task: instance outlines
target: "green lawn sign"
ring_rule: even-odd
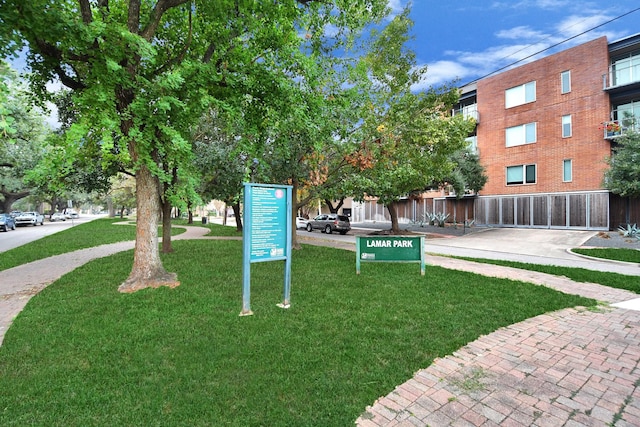
[[[424,236],[356,236],[356,273],[360,275],[360,266],[361,262],[420,262],[421,274],[425,275]]]

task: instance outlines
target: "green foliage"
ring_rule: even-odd
[[[67,132],[68,141],[79,145],[88,140],[100,148],[103,161],[123,165],[136,174],[140,224],[153,233],[158,203],[152,195],[161,194],[165,202],[192,197],[193,190],[192,148],[189,139],[194,122],[213,105],[229,106],[239,112],[245,98],[258,98],[256,110],[277,113],[261,115],[251,111],[247,116],[255,123],[257,119],[270,120],[280,112],[281,108],[268,108],[281,102],[296,105],[291,97],[281,98],[280,84],[310,77],[305,71],[313,62],[306,57],[308,53],[321,52],[348,44],[352,34],[368,23],[378,21],[387,11],[385,0],[284,1],[280,2],[159,0],[155,3],[136,0],[91,1],[87,0],[34,0],[4,0],[0,12],[0,53],[9,54],[24,46],[28,47],[27,63],[34,72],[30,77],[32,88],[41,100],[51,99],[44,85],[55,76],[74,93],[73,102],[78,116]],[[150,251],[139,259],[159,265],[161,260]],[[335,28],[338,36],[329,36],[326,30]],[[136,250],[143,250],[147,246],[138,245]]]
[[[0,351],[0,384],[3,406],[0,422],[3,426],[46,425],[157,425],[160,416],[163,425],[292,426],[344,426],[352,424],[366,407],[439,357],[447,356],[471,341],[500,328],[546,312],[577,305],[594,306],[595,301],[520,282],[431,267],[425,279],[411,264],[369,264],[359,277],[353,274],[354,254],[332,248],[308,247],[293,254],[292,279],[295,283],[290,310],[275,307],[282,294],[282,264],[262,263],[252,265],[252,317],[240,317],[241,242],[175,241],[175,252],[163,257],[164,264],[181,276],[181,286],[125,295],[115,292],[113,287],[127,276],[132,251],[93,261],[50,285],[29,303],[8,331]]]
[[[461,198],[467,190],[477,193],[484,187],[488,178],[485,172],[485,168],[481,164],[478,155],[470,152],[466,149],[458,151],[452,155],[450,159],[455,164],[454,169],[450,175],[443,181],[453,186],[457,198]]]
[[[640,197],[640,134],[629,129],[623,137],[616,139],[618,145],[612,148],[614,154],[609,160],[610,169],[605,172],[604,185],[613,193],[625,197],[635,198]]]
[[[374,94],[365,116],[359,143],[347,158],[352,165],[361,170],[350,177],[349,182],[353,194],[360,199],[368,196],[377,197],[380,202],[388,206],[413,192],[421,192],[434,182],[441,182],[453,172],[456,165],[451,156],[466,146],[465,139],[475,124],[459,115],[451,117],[450,110],[458,98],[457,88],[444,86],[417,93],[412,92],[413,85],[417,84],[427,69],[416,67],[414,54],[405,47],[412,23],[406,10],[379,33],[374,34],[372,46],[362,63],[363,70],[370,70],[373,77],[369,90]]]
[[[29,195],[32,191],[32,186],[28,184],[29,174],[36,166],[44,154],[43,143],[51,132],[40,109],[33,105],[32,96],[20,80],[16,72],[9,67],[5,62],[0,62],[0,211],[10,211],[14,202]]]

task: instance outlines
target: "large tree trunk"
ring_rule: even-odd
[[[119,288],[119,292],[133,292],[150,287],[155,288],[162,286],[174,287],[179,285],[176,274],[166,272],[161,262],[158,244],[158,220],[160,209],[160,183],[146,165],[142,165],[136,174],[137,210],[137,221],[133,268],[128,278]]]
[[[391,221],[391,230],[392,234],[400,234],[399,223],[398,225],[397,206],[397,202],[392,202],[386,206],[390,215]]]

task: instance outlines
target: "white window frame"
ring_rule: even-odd
[[[505,129],[505,147],[511,147],[523,145],[530,144],[537,142],[537,122],[533,122],[511,127]]]
[[[572,116],[570,115],[565,115],[563,116],[562,117],[562,138],[568,138],[572,136]]]
[[[505,108],[510,108],[521,105],[534,102],[536,101],[536,81],[532,81],[522,85],[516,86],[505,90]]]
[[[572,168],[572,159],[564,159],[563,162],[563,182],[572,182],[573,175]]]
[[[561,94],[571,93],[571,72],[569,71],[565,71],[560,74],[561,92]]]
[[[505,176],[506,186],[522,185],[531,185],[537,183],[537,164],[527,164],[523,165],[506,166]],[[521,180],[509,182],[509,171],[511,170],[517,173],[518,169],[520,169],[520,174]],[[533,168],[533,172],[534,176],[532,181],[527,180],[527,168]]]

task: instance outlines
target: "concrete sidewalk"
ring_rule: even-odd
[[[623,307],[636,308],[637,294],[594,284],[576,283],[566,278],[528,271],[471,262],[429,254],[428,264],[486,275],[524,281],[603,301],[603,306],[596,310],[575,308],[542,315],[499,330],[478,339],[449,356],[437,360],[365,409],[355,424],[366,427],[387,426],[592,426],[611,425],[620,427],[640,425],[640,311],[608,305],[618,303]],[[123,242],[60,255],[3,271],[0,286],[0,343],[12,320],[26,304],[30,297],[64,274],[93,259],[134,248],[133,242]],[[521,254],[510,252],[522,246],[524,236],[521,232],[517,239],[500,238],[500,232],[480,238],[472,235],[448,239],[428,240],[427,251],[451,251],[459,254],[467,250],[477,252],[481,258],[488,258],[487,253],[519,255],[532,262],[541,259],[561,259],[547,256],[568,243],[566,236],[556,242],[548,235],[530,236],[534,243],[525,246],[538,252]],[[354,239],[338,242],[324,239],[318,233],[299,236],[301,242],[354,250]],[[187,227],[187,231],[173,239],[208,239],[204,235],[208,230],[201,227]],[[603,268],[605,262],[589,260],[588,265],[593,269]],[[639,274],[637,265],[628,265],[629,270]],[[570,254],[568,260],[573,263],[575,255]]]

